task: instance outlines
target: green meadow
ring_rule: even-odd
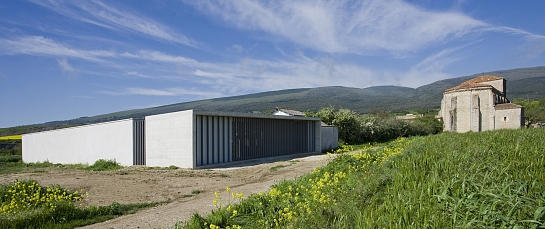
[[[214,203],[218,208],[207,216],[196,215],[189,221],[175,226],[179,228],[545,228],[545,129],[520,129],[458,134],[448,132],[433,136],[399,139],[381,148],[364,149],[356,153],[342,153],[325,166],[295,180],[278,183],[267,192],[247,196],[227,188],[231,196],[221,196],[217,192]],[[240,203],[232,204],[232,199],[241,199]]]

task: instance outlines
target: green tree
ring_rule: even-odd
[[[358,114],[348,109],[340,109],[338,112],[334,113],[334,118],[331,124],[338,127],[339,131],[339,138],[350,144],[354,144],[360,142],[361,142],[361,130],[360,123],[358,120]]]
[[[333,121],[336,117],[335,110],[333,106],[328,106],[330,107],[323,108],[319,110],[315,115],[314,113],[314,117],[319,117],[325,123],[329,125],[333,125]]]
[[[545,122],[545,98],[540,99],[536,100],[526,100],[522,99],[518,98],[520,99],[514,99],[513,103],[520,105],[524,107],[525,126],[528,127],[536,123],[541,123]]]

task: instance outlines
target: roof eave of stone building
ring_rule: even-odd
[[[477,90],[485,90],[490,89],[494,90],[495,89],[493,86],[484,84],[480,84],[478,85],[461,85],[445,90],[445,94],[449,93],[466,91]]]
[[[501,110],[516,109],[520,109],[524,107],[517,104],[511,103],[503,103],[501,104],[496,104],[495,106],[495,110]]]
[[[478,84],[480,83],[493,81],[500,80],[504,79],[504,78],[496,76],[488,75],[483,75],[469,80],[462,83],[461,85],[468,84]]]

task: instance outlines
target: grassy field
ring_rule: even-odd
[[[455,133],[444,133],[439,135],[398,140],[383,148],[366,150],[356,154],[344,154],[337,157],[326,166],[298,179],[279,183],[266,193],[255,194],[245,198],[234,190],[229,190],[232,196],[222,197],[217,194],[214,203],[218,209],[206,216],[196,215],[188,222],[176,226],[183,228],[409,228],[545,228],[545,129],[521,129],[459,134]],[[241,204],[229,204],[232,198],[242,198]]]

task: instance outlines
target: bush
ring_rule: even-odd
[[[101,171],[114,170],[122,168],[124,166],[122,166],[114,160],[111,160],[99,159],[92,165],[87,168],[88,170],[97,171]]]
[[[413,121],[409,122],[407,135],[410,136],[424,136],[428,135],[441,133],[443,129],[443,124],[432,115],[426,115],[426,116],[416,119]]]
[[[23,161],[22,160],[22,156],[20,155],[2,155],[4,156],[0,156],[0,163],[17,162]]]
[[[385,110],[375,110],[372,114],[360,115],[348,109],[340,109],[337,111],[331,106],[320,110],[315,114],[307,111],[307,115],[321,118],[324,123],[337,126],[339,131],[339,140],[351,144],[357,144],[367,142],[385,142],[393,140],[399,137],[416,136],[422,136],[440,133],[443,127],[442,123],[435,119],[434,115],[429,115],[409,121],[405,120],[399,120]]]

